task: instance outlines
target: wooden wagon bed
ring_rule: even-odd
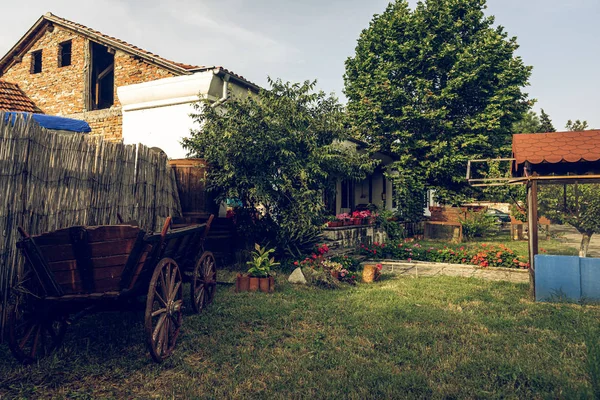
[[[190,294],[194,311],[199,312],[213,300],[216,283],[216,265],[212,253],[204,251],[203,243],[213,218],[208,223],[170,230],[170,216],[159,233],[148,234],[137,226],[129,224],[87,227],[75,226],[31,237],[20,228],[23,239],[17,244],[26,259],[26,268],[16,291],[21,294],[11,312],[9,323],[9,343],[14,356],[26,363],[31,362],[47,353],[60,344],[70,315],[78,317],[91,312],[117,307],[123,308],[138,296],[146,295],[145,324],[148,348],[154,360],[160,362],[172,353],[180,327],[183,306],[182,293],[184,280],[191,282]]]

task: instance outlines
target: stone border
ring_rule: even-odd
[[[455,264],[417,261],[395,260],[386,259],[378,261],[363,261],[360,265],[371,264],[382,264],[383,268],[383,272],[387,272],[400,275],[406,275],[414,273],[415,277],[422,276],[432,276],[443,275],[452,276],[473,277],[490,280],[517,282],[529,282],[529,270],[525,269],[518,269],[494,267],[485,268],[470,264]]]

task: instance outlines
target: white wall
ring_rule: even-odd
[[[187,152],[180,144],[184,137],[189,137],[190,128],[199,128],[189,116],[190,113],[194,111],[190,103],[181,104],[145,109],[140,109],[123,113],[123,135],[124,143],[129,144],[134,144],[141,143],[150,147],[158,147],[164,151],[170,159],[186,158]]]
[[[184,158],[188,155],[181,145],[183,137],[189,137],[191,129],[199,129],[198,124],[190,117],[190,113],[197,113],[193,106],[201,97],[214,101],[220,99],[224,94],[224,80],[210,70],[189,75],[161,79],[144,83],[119,87],[117,91],[123,112],[123,139],[125,144],[134,144],[141,143],[150,147],[160,147],[170,159]],[[228,82],[227,91],[232,97],[248,96],[247,89],[233,82]]]

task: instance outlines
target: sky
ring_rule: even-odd
[[[319,89],[335,94],[344,103],[343,88],[344,61],[353,55],[360,32],[367,27],[374,14],[383,12],[388,4],[385,0],[158,0],[30,0],[6,2],[2,8],[3,18],[0,27],[0,54],[4,55],[44,13],[49,12],[118,38],[174,61],[198,65],[220,65],[266,88],[268,77],[297,82],[317,79]],[[527,93],[537,101],[533,110],[544,109],[550,116],[557,130],[563,130],[568,119],[588,120],[590,128],[600,128],[600,75],[597,71],[600,63],[600,36],[597,30],[597,22],[600,18],[600,0],[488,0],[487,15],[495,15],[497,24],[504,26],[510,36],[516,36],[521,47],[518,52],[526,64],[534,67]]]

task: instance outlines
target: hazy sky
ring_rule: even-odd
[[[344,60],[353,54],[359,32],[368,26],[373,14],[383,12],[388,2],[384,0],[167,0],[120,1],[114,0],[31,0],[6,2],[2,6],[3,17],[0,26],[0,54],[5,54],[42,14],[48,11],[118,38],[175,61],[201,65],[221,65],[265,87],[267,76],[293,81],[317,78],[319,88],[334,93],[342,99]],[[518,36],[519,54],[527,64],[534,66],[531,85],[527,90],[537,100],[536,111],[542,108],[550,115],[557,129],[562,130],[568,119],[587,119],[591,128],[600,128],[600,75],[597,68],[600,63],[600,35],[597,28],[600,17],[600,0],[488,0],[488,14],[496,15],[496,22],[505,27],[510,36]]]

